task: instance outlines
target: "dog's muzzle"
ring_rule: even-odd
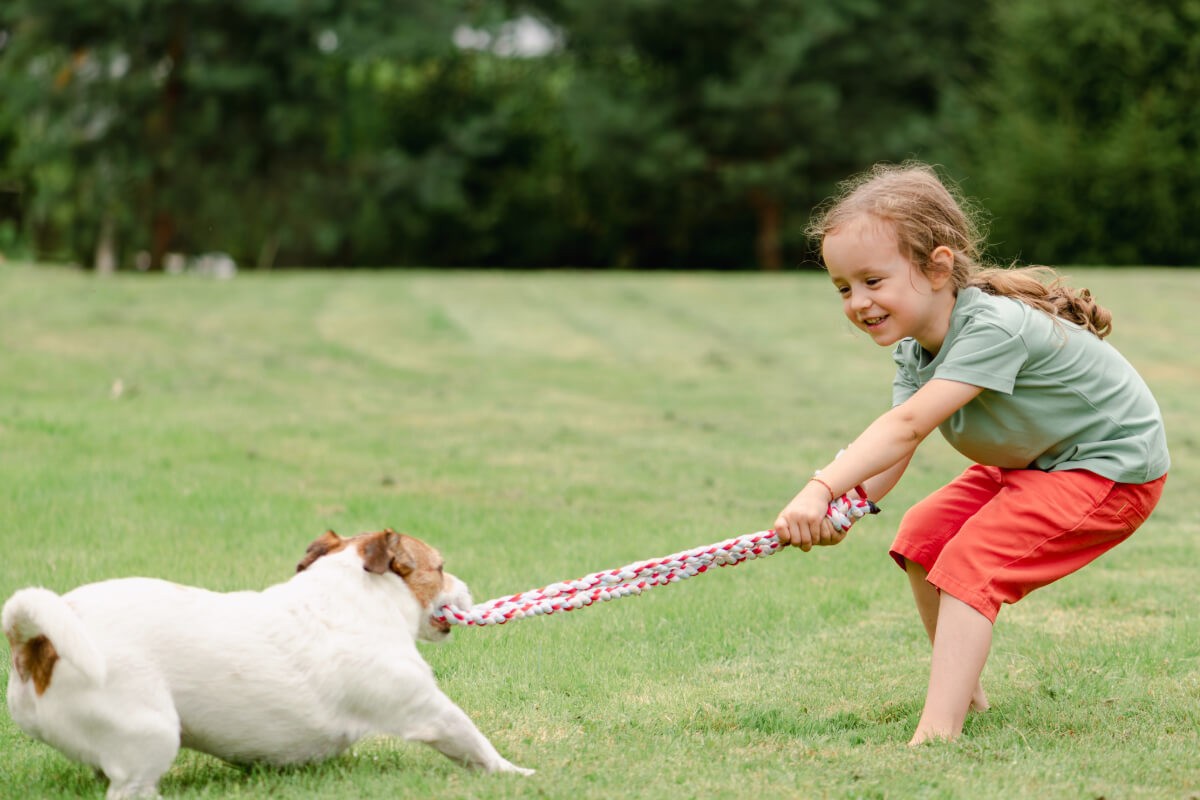
[[[435,599],[431,605],[432,613],[424,621],[421,627],[421,638],[429,641],[441,641],[449,636],[452,626],[448,619],[442,615],[442,608],[448,605],[460,608],[470,608],[473,604],[470,591],[466,584],[454,575],[448,573],[444,574],[443,590]]]

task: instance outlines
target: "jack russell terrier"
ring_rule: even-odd
[[[387,530],[344,539],[331,531],[312,542],[292,579],[259,592],[217,593],[149,578],[126,578],[85,585],[62,596],[38,587],[17,591],[3,606],[2,624],[11,647],[13,666],[6,697],[13,720],[28,734],[103,772],[110,782],[106,798],[157,797],[157,784],[183,746],[235,763],[297,764],[334,757],[368,734],[383,733],[427,743],[455,761],[485,770],[532,774],[502,757],[462,710],[441,691],[414,640],[439,641],[449,637],[450,624],[432,615],[445,604],[471,607],[468,586],[445,571],[438,551],[415,538]]]

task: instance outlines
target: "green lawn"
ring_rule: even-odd
[[[0,266],[0,599],[31,583],[62,590],[95,580],[141,573],[222,590],[260,588],[288,578],[308,543],[328,527],[349,534],[391,526],[433,542],[481,600],[767,528],[802,481],[889,404],[891,357],[844,322],[836,295],[822,274],[748,275],[405,272],[243,275],[232,281],[124,275],[102,280],[67,269]],[[840,547],[788,552],[610,604],[496,628],[458,630],[450,643],[423,650],[444,687],[511,761],[539,770],[532,778],[467,773],[425,747],[381,738],[317,767],[243,772],[196,753],[183,753],[160,787],[168,798],[602,798],[607,797],[1200,798],[1200,505],[1200,363],[1187,332],[1200,301],[1200,270],[1069,271],[1116,314],[1113,342],[1144,372],[1167,416],[1174,466],[1161,509],[1133,539],[1084,571],[1002,610],[984,682],[995,708],[970,719],[960,744],[906,748],[924,696],[928,651],[904,578],[885,553],[903,508],[956,473],[965,462],[939,440],[926,443],[880,516],[861,522]],[[101,798],[105,785],[84,768],[26,737],[0,712],[0,797]]]

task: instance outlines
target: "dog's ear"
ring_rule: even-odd
[[[332,530],[328,530],[324,534],[309,545],[303,559],[297,565],[296,572],[301,572],[308,568],[318,559],[344,547],[344,540]]]
[[[389,537],[396,535],[389,530],[364,536],[361,544],[358,548],[363,561],[363,569],[374,574],[384,574],[389,570],[391,561],[391,548],[388,541]]]
[[[406,579],[417,567],[417,561],[405,543],[405,537],[390,528],[365,537],[359,548],[365,570],[375,574],[383,574],[390,571]]]
[[[417,567],[416,559],[407,546],[405,537],[389,529],[387,533],[389,537],[389,549],[391,553],[391,570],[402,578],[407,578]]]

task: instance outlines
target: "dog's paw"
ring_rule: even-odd
[[[493,772],[503,772],[516,773],[525,776],[533,775],[537,770],[517,766],[513,764],[505,759],[501,759],[501,762],[494,768]]]

